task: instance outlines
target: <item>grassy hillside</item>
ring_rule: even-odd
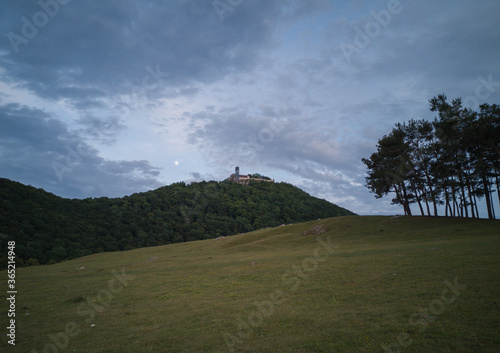
[[[5,334],[0,346],[2,352],[243,352],[497,352],[500,347],[499,281],[500,275],[500,229],[498,221],[419,218],[361,217],[351,216],[333,218],[274,228],[229,237],[139,249],[125,252],[101,253],[53,265],[22,268],[17,270],[16,346],[7,346]],[[7,304],[4,299],[0,311],[0,324],[7,328]],[[6,280],[7,274],[4,270],[0,276]]]
[[[154,190],[121,198],[65,199],[36,188],[0,178],[0,233],[8,234],[10,240],[16,240],[19,265],[47,264],[101,252],[108,252],[218,237],[252,231],[257,229],[329,217],[350,215],[354,213],[327,201],[313,197],[290,184],[255,182],[245,185],[228,182],[177,183]],[[6,267],[6,254],[0,254],[0,270]],[[0,246],[5,246],[6,242],[0,238]]]

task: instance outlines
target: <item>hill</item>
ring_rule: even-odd
[[[65,199],[36,188],[0,178],[0,233],[10,235],[1,240],[2,249],[8,240],[16,240],[17,246],[18,266],[52,263],[96,253],[123,250],[225,236],[269,227],[321,218],[354,214],[349,211],[323,200],[311,196],[290,184],[253,182],[247,185],[224,182],[177,183],[154,190],[121,198]],[[5,268],[6,253],[0,255],[0,268]]]
[[[229,237],[119,252],[97,254],[53,265],[21,268],[17,272],[16,346],[7,346],[5,337],[0,343],[0,351],[17,352],[234,352],[497,352],[500,345],[498,303],[500,267],[500,242],[498,221],[410,217],[362,217],[352,216],[326,219],[262,230]],[[7,328],[7,303],[5,299],[0,309],[0,324]]]

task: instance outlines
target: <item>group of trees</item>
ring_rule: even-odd
[[[36,188],[0,178],[0,246],[5,250],[7,241],[15,240],[18,265],[31,265],[51,263],[105,251],[116,251],[224,236],[277,225],[350,214],[351,212],[328,202],[311,196],[290,184],[280,183],[252,182],[247,186],[227,181],[219,182],[213,181],[188,184],[177,183],[151,191],[120,198],[64,199]],[[0,255],[0,269],[6,261],[6,253]]]
[[[252,178],[263,179],[267,180],[271,180],[271,178],[260,174],[259,173],[255,173],[253,174],[249,174],[249,177]]]
[[[407,123],[398,123],[389,134],[378,140],[377,151],[371,155],[369,159],[361,159],[368,169],[367,186],[378,199],[389,193],[394,193],[393,204],[398,204],[402,206],[406,215],[412,214],[410,205],[416,203],[422,215],[438,215],[438,207],[444,205],[445,216],[479,218],[478,200],[484,199],[488,218],[495,219],[494,196],[495,191],[500,202],[500,105],[481,104],[479,112],[462,106],[461,98],[454,99],[450,104],[444,94],[437,96],[430,100],[430,110],[439,114],[432,122],[425,120],[411,120]]]

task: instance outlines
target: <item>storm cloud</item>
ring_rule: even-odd
[[[472,109],[485,102],[500,103],[500,26],[498,1],[395,1],[260,0],[224,1],[130,1],[4,0],[0,12],[0,157],[0,176],[36,186],[64,197],[122,196],[183,180],[224,179],[239,165],[242,173],[257,172],[299,186],[308,192],[361,214],[386,214],[400,211],[388,199],[376,200],[364,186],[365,171],[361,159],[373,153],[377,140],[390,131],[394,123],[416,118],[434,119],[427,101],[441,92],[452,98],[461,97]]]

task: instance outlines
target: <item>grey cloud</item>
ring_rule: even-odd
[[[264,1],[244,2],[228,16],[225,21],[220,21],[211,1],[155,1],[139,2],[114,0],[105,2],[85,1],[73,1],[61,7],[58,13],[26,44],[20,44],[18,53],[14,52],[8,40],[1,41],[0,48],[9,54],[0,57],[0,66],[7,70],[7,77],[20,83],[45,97],[75,97],[75,93],[88,97],[98,97],[101,89],[109,95],[115,93],[127,93],[126,83],[141,86],[148,73],[147,67],[153,68],[158,65],[162,73],[168,73],[168,78],[162,77],[164,86],[176,86],[189,85],[191,81],[210,82],[235,70],[244,70],[252,67],[261,50],[272,44],[272,31],[281,16],[284,3]],[[3,33],[15,33],[21,35],[22,17],[28,18],[41,9],[31,1],[9,1],[9,21],[2,22],[0,28]],[[323,6],[324,1],[317,1],[307,6],[292,2],[289,6],[309,13],[314,7]]]
[[[197,172],[192,172],[190,173],[192,177],[196,180],[197,180],[201,179],[201,174]]]
[[[32,184],[61,196],[73,197],[120,196],[157,187],[163,184],[157,180],[159,169],[151,165],[146,161],[110,161],[98,156],[98,151],[90,147],[78,134],[68,131],[66,125],[40,110],[30,109],[13,104],[0,106],[0,169],[2,176],[28,184]]]
[[[225,115],[221,112],[201,113],[207,121],[203,126],[190,133],[190,142],[198,145],[207,152],[209,158],[221,165],[227,165],[232,162],[239,163],[250,163],[264,165],[290,171],[305,178],[317,178],[316,174],[307,174],[311,169],[305,166],[316,165],[331,170],[342,170],[346,173],[352,174],[358,172],[359,168],[354,161],[361,159],[359,149],[363,145],[354,140],[352,144],[344,144],[338,141],[338,137],[343,132],[337,130],[333,123],[330,127],[327,122],[318,118],[298,118],[301,112],[293,108],[286,111],[277,111],[264,106],[258,116],[248,116],[245,112],[238,111]],[[286,122],[278,129],[273,127],[273,122]],[[297,165],[304,166],[300,168],[293,167]]]
[[[492,43],[500,41],[497,14],[500,10],[500,4],[496,1],[485,1],[479,2],[446,0],[438,2],[432,1],[401,1],[403,10],[398,14],[393,15],[386,26],[379,26],[380,34],[368,37],[365,25],[377,22],[369,11],[381,12],[387,9],[387,1],[373,4],[365,10],[365,15],[348,22],[338,21],[325,40],[332,44],[331,58],[335,58],[338,64],[352,68],[350,79],[376,80],[384,76],[404,80],[410,72],[419,74],[420,89],[433,85],[445,89],[454,89],[451,78],[459,72],[462,80],[474,80],[479,74],[491,72],[500,56],[500,48]],[[359,48],[352,56],[351,66],[347,64],[340,46],[343,42]],[[365,47],[355,46],[355,37],[361,38],[355,28],[357,28],[366,35],[368,42]]]
[[[113,116],[105,118],[101,118],[94,116],[91,114],[87,114],[76,121],[84,127],[79,130],[80,134],[88,138],[100,142],[98,143],[110,144],[116,141],[116,135],[119,131],[124,129],[126,127],[118,117]]]

